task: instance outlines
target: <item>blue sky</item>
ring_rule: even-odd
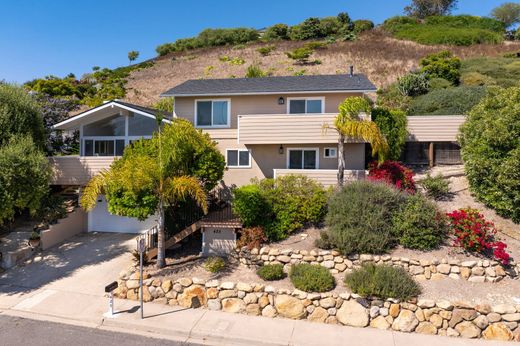
[[[222,0],[218,1],[202,0],[193,1],[165,0],[17,0],[4,0],[1,7],[0,34],[0,80],[22,83],[31,79],[51,74],[61,77],[71,72],[78,76],[91,70],[92,66],[115,67],[127,64],[127,51],[138,50],[140,54],[139,61],[155,56],[155,47],[160,44],[195,35],[204,28],[245,26],[259,28],[278,23],[295,24],[311,16],[330,16],[345,11],[354,19],[366,18],[378,23],[391,16],[401,14],[404,7],[410,0],[263,0],[259,1],[245,0]],[[479,15],[488,15],[492,9],[506,0],[460,0],[456,13]]]

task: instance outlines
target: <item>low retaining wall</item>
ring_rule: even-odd
[[[176,280],[151,278],[145,273],[143,295],[145,302],[153,301],[171,305],[178,305],[188,308],[202,307],[219,311],[295,319],[305,319],[310,321],[359,327],[371,327],[381,329],[392,329],[397,331],[496,340],[520,340],[520,305],[473,305],[462,302],[456,302],[425,300],[402,302],[395,300],[366,299],[354,294],[308,293],[297,290],[277,290],[271,286],[259,284],[220,282],[216,280],[205,281],[195,278],[181,278]],[[139,272],[129,272],[121,276],[116,294],[120,298],[137,300],[139,296]]]
[[[510,266],[505,267],[493,260],[474,260],[462,261],[450,259],[428,260],[418,260],[401,257],[366,255],[342,256],[338,251],[318,250],[305,251],[286,249],[282,250],[265,247],[260,249],[254,249],[250,251],[245,248],[235,253],[235,257],[239,259],[242,264],[255,266],[260,265],[280,263],[286,265],[301,263],[317,264],[327,268],[333,273],[341,273],[360,266],[367,262],[403,267],[417,280],[440,280],[448,277],[456,280],[463,279],[472,282],[497,282],[508,276],[516,279],[520,271],[520,267],[513,262]]]
[[[87,213],[81,208],[77,207],[73,212],[68,214],[65,218],[58,220],[57,223],[50,225],[49,229],[41,231],[41,248],[45,250],[68,239],[77,234],[87,231]]]

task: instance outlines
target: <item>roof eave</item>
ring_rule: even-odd
[[[189,94],[177,93],[170,93],[166,92],[161,94],[160,97],[197,97],[220,96],[238,96],[261,95],[269,95],[292,94],[325,94],[348,93],[359,93],[376,92],[377,88],[374,87],[373,89],[359,89],[337,90],[319,90],[297,91],[277,91],[259,92],[255,92],[217,93],[193,93]]]

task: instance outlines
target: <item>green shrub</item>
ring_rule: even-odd
[[[266,221],[271,218],[271,206],[258,185],[253,184],[251,185],[246,185],[233,190],[233,212],[239,216],[242,222],[244,227],[249,227],[262,225],[266,225]]]
[[[315,17],[311,17],[306,19],[301,23],[297,25],[291,27],[289,31],[289,38],[292,40],[305,40],[321,38],[326,36],[326,34],[321,26],[321,22],[320,18]]]
[[[403,95],[412,97],[420,95],[427,93],[430,87],[429,81],[425,73],[410,73],[398,79],[397,84],[397,88]]]
[[[418,296],[421,292],[420,287],[406,271],[402,268],[383,265],[366,264],[360,268],[353,271],[345,276],[345,284],[355,293],[364,296],[375,296],[383,299],[392,298],[406,300]]]
[[[420,194],[416,194],[408,197],[404,207],[396,213],[392,220],[393,226],[393,231],[400,244],[407,248],[421,250],[425,251],[437,248],[447,237],[447,225],[445,217],[438,209],[435,203],[428,200]]]
[[[449,81],[443,78],[438,78],[434,77],[436,78],[431,78],[429,82],[430,86],[430,90],[445,89],[446,89],[452,86],[452,83]]]
[[[354,26],[354,32],[357,34],[367,31],[371,30],[374,28],[374,24],[372,21],[368,20],[356,20],[353,22]]]
[[[267,73],[262,70],[258,65],[253,64],[253,65],[248,66],[245,77],[248,78],[257,78],[266,77],[267,75]]]
[[[241,219],[246,227],[264,225],[267,238],[271,241],[285,239],[291,233],[303,227],[307,224],[317,224],[322,221],[326,212],[326,205],[328,194],[321,184],[303,175],[290,175],[274,179],[255,180],[252,184],[234,190],[233,210]]]
[[[420,184],[425,190],[427,196],[436,200],[444,199],[450,192],[449,185],[449,181],[443,178],[444,177],[440,174],[434,177],[433,177],[428,173],[425,179],[420,182]]]
[[[297,289],[307,292],[326,292],[335,288],[335,280],[334,278],[328,269],[319,265],[313,265],[305,263],[293,265],[291,268],[289,275],[291,281]]]
[[[330,245],[346,255],[353,253],[383,253],[390,249],[395,243],[392,231],[392,219],[395,213],[404,202],[406,198],[404,194],[385,184],[366,181],[358,181],[348,184],[330,198],[326,223],[329,229],[328,234],[328,240]]]
[[[296,61],[301,64],[305,64],[308,63],[308,60],[313,53],[314,51],[311,49],[304,47],[300,47],[302,48],[297,48],[292,51],[286,52],[287,57]]]
[[[469,181],[471,190],[478,200],[497,211],[500,215],[511,218],[515,222],[520,222],[520,177],[519,173],[520,161],[520,111],[518,106],[520,98],[520,86],[506,89],[491,89],[488,96],[472,109],[465,123],[461,129],[459,139],[462,149],[462,157],[464,161],[466,174]]]
[[[466,46],[483,43],[489,43],[493,44],[502,42],[504,30],[503,24],[495,20],[489,18],[469,16],[432,16],[423,21],[408,17],[394,17],[386,20],[383,25],[383,28],[397,38],[407,40],[411,40],[422,44],[433,45],[439,45],[443,44],[461,46]]]
[[[520,65],[517,57],[480,57],[478,58],[466,59],[462,61],[462,66],[461,70],[463,83],[468,84],[467,82],[480,85],[495,85],[503,87],[508,87],[515,86],[520,78]]]
[[[454,85],[458,85],[459,83],[461,72],[461,60],[457,57],[453,56],[451,52],[447,51],[441,51],[441,52],[429,55],[420,60],[421,71],[426,74],[428,78],[441,78],[445,79],[449,81]]]
[[[377,96],[376,105],[381,108],[401,110],[402,111],[407,111],[412,98],[408,96],[404,95],[399,91],[397,87],[397,83],[394,83],[385,88],[378,89]]]
[[[268,264],[260,267],[256,272],[259,277],[266,281],[274,281],[283,279],[286,276],[283,270],[283,265],[281,264]]]
[[[214,256],[213,257],[209,257],[205,260],[204,264],[204,268],[208,271],[212,273],[216,273],[222,271],[225,267],[225,262],[223,258]]]
[[[441,89],[433,90],[426,94],[413,99],[410,104],[408,111],[408,115],[451,115],[466,114],[486,95],[487,91],[486,87],[476,86],[478,87],[463,86],[458,87],[453,87],[445,89]]]
[[[256,50],[263,56],[268,56],[272,51],[276,50],[276,46],[270,45],[268,46],[260,47]]]
[[[403,147],[404,147],[407,135],[407,118],[405,112],[398,110],[389,110],[382,108],[374,108],[372,111],[372,119],[377,125],[379,129],[386,139],[389,147],[389,150],[386,156],[388,160],[399,160]]]
[[[285,40],[289,39],[288,32],[289,34],[289,29],[288,25],[284,24],[275,24],[275,25],[268,27],[264,35],[263,34],[263,38],[269,41],[278,40]]]

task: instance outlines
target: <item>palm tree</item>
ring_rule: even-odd
[[[344,180],[344,170],[345,166],[344,145],[346,138],[356,139],[365,141],[371,144],[372,148],[372,156],[378,154],[378,159],[383,162],[384,156],[388,150],[388,145],[384,137],[375,123],[369,120],[365,119],[363,115],[368,116],[371,111],[371,106],[367,99],[363,97],[348,97],[338,107],[339,112],[334,121],[334,126],[331,127],[339,133],[338,142],[338,172],[337,176],[338,182],[338,186],[343,186]],[[329,125],[325,125],[324,129],[331,128]]]
[[[168,206],[176,205],[180,201],[191,198],[207,213],[207,196],[201,181],[196,177],[186,174],[187,170],[180,164],[175,167],[172,162],[183,162],[183,150],[191,133],[186,132],[186,136],[176,136],[175,140],[181,143],[173,147],[178,148],[178,152],[162,152],[163,142],[161,126],[159,126],[159,130],[152,140],[135,142],[133,147],[125,149],[123,157],[112,164],[108,170],[104,170],[90,180],[82,193],[81,205],[87,212],[95,208],[97,197],[101,194],[106,194],[110,212],[120,215],[137,217],[143,219],[155,214],[158,218],[158,243],[157,268],[165,267],[165,211]],[[131,199],[142,195],[144,190],[146,197],[136,201]],[[183,131],[185,125],[179,122],[181,126],[177,126],[176,131]],[[167,156],[177,156],[178,160],[168,160]],[[150,150],[159,150],[155,155],[150,155]],[[124,191],[125,195],[121,195],[120,191]],[[158,116],[159,123],[163,120]],[[110,206],[112,201],[116,206]]]

